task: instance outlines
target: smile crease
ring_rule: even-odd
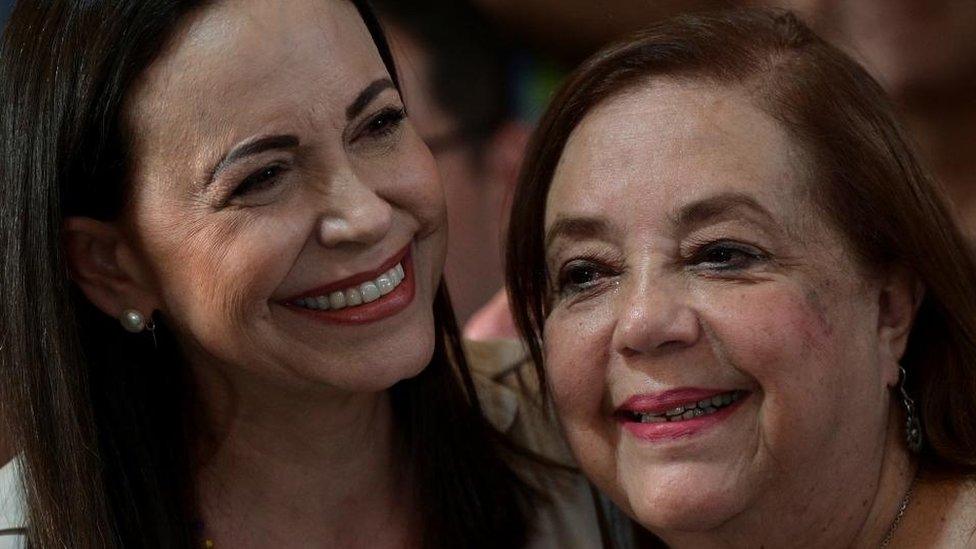
[[[398,264],[374,279],[345,289],[318,296],[307,297],[293,301],[292,305],[308,309],[324,311],[331,310],[337,310],[354,307],[370,303],[391,292],[403,282],[405,275],[402,263]]]
[[[724,408],[741,399],[745,392],[737,390],[717,395],[695,402],[686,403],[661,413],[654,414],[629,411],[625,412],[629,419],[641,423],[659,423],[684,421],[716,413],[720,409]]]

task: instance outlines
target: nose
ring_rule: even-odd
[[[688,302],[687,292],[673,284],[650,279],[634,284],[630,290],[620,293],[617,322],[614,329],[612,343],[615,351],[625,357],[644,355],[658,355],[693,346],[701,336],[700,320],[695,310]]]
[[[391,230],[393,219],[393,209],[390,203],[354,176],[350,175],[335,191],[328,194],[328,211],[321,216],[318,226],[318,238],[321,245],[329,248],[347,245],[370,245],[381,241]]]

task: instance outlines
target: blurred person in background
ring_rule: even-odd
[[[861,62],[882,83],[901,109],[908,126],[928,163],[944,187],[969,238],[976,239],[976,82],[976,1],[936,0],[924,2],[905,0],[864,0],[843,2],[835,0],[778,0],[770,3],[796,10],[826,37],[832,40]]]
[[[452,288],[452,301],[467,338],[474,339],[498,339],[516,337],[503,290],[501,239],[508,196],[513,185],[531,127],[517,117],[512,53],[505,41],[470,2],[453,0],[423,0],[407,3],[397,0],[379,0],[374,3],[391,37],[391,46],[401,68],[406,104],[418,131],[432,151],[443,179],[449,218],[449,237],[445,276]]]

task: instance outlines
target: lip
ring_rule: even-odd
[[[416,294],[415,275],[412,261],[411,246],[407,246],[376,269],[357,274],[286,299],[281,305],[299,314],[318,321],[333,324],[366,324],[379,321],[397,314],[409,306],[412,302]],[[370,303],[344,309],[323,311],[304,308],[293,304],[293,302],[304,298],[325,295],[334,291],[343,290],[361,283],[373,280],[392,268],[401,262],[404,270],[404,279],[393,291]]]
[[[406,258],[410,251],[410,243],[375,269],[355,274],[351,276],[307,291],[303,293],[286,298],[284,302],[292,302],[309,297],[316,297],[322,295],[326,295],[334,291],[343,290],[362,283],[373,280],[392,268]]]
[[[738,400],[714,413],[677,422],[647,423],[635,422],[620,412],[659,414],[686,403],[702,400],[733,391],[735,389],[717,389],[681,388],[651,395],[634,395],[618,408],[613,418],[618,421],[627,432],[639,439],[651,442],[666,442],[695,436],[723,422],[735,413],[751,396],[752,392],[744,392],[742,397]]]

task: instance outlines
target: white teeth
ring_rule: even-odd
[[[723,405],[724,401],[724,396],[722,395],[715,395],[711,400],[710,404],[713,406],[719,406]]]
[[[392,292],[404,280],[405,274],[402,264],[397,264],[396,266],[383,273],[373,280],[345,290],[332,292],[327,295],[298,299],[292,303],[300,307],[316,310],[337,310],[349,307],[353,307],[374,301]]]
[[[362,294],[364,303],[370,303],[378,299],[381,295],[380,291],[376,283],[371,282],[367,282],[360,286],[360,290]]]
[[[394,288],[394,281],[389,278],[388,274],[384,274],[376,279],[376,285],[378,288],[381,295],[386,295],[390,293]]]
[[[358,288],[351,288],[345,292],[346,302],[347,306],[356,306],[362,304],[363,300],[362,294]]]

